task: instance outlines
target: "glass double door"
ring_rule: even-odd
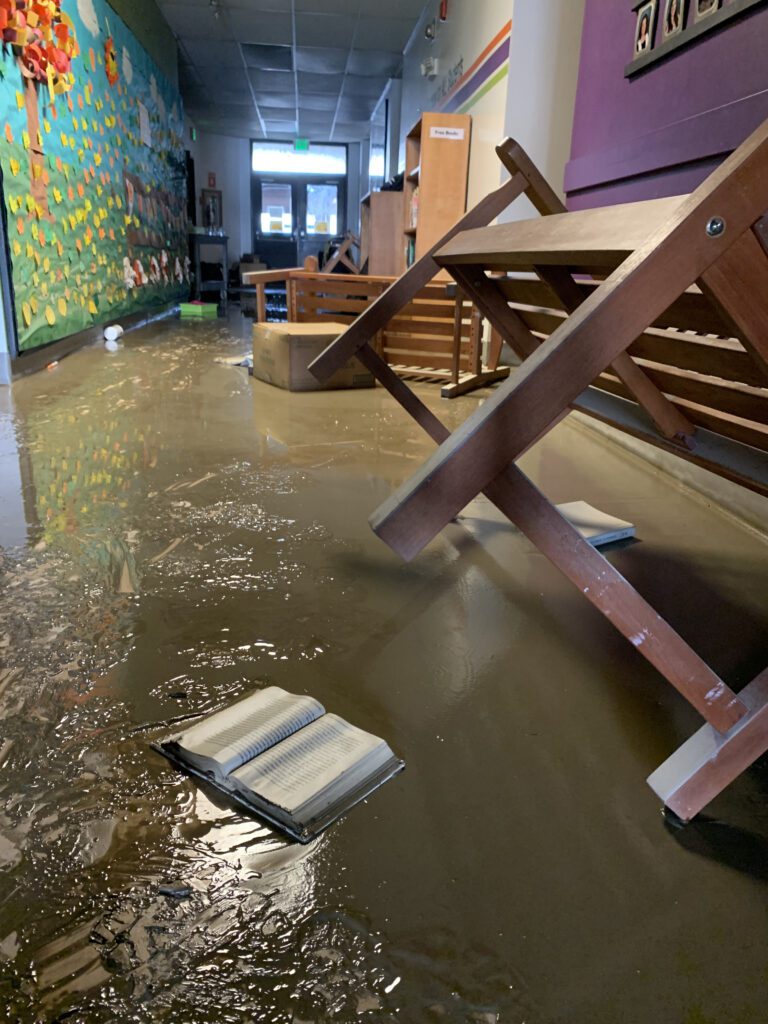
[[[329,240],[343,234],[346,228],[346,183],[344,178],[294,177],[260,176],[253,178],[254,254],[272,268],[302,266],[307,255],[318,256],[325,248]]]

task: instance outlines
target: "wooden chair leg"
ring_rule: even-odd
[[[709,721],[722,730],[729,728],[746,710],[732,691],[599,552],[595,550],[538,490],[516,466],[510,466],[503,475],[493,481],[485,492],[487,497],[555,564],[662,675]],[[441,444],[449,435],[447,428],[367,345],[357,354],[364,364],[437,444]]]
[[[725,715],[719,730],[708,723],[649,777],[648,782],[664,803],[684,820],[688,820],[696,814],[758,757],[768,750],[768,669],[736,697],[723,683],[717,681],[713,689],[723,688]],[[389,392],[436,443],[441,444],[450,433],[436,416],[367,345],[359,351],[359,357]],[[595,599],[599,586],[594,592],[575,575],[578,570],[571,558],[564,562],[553,546],[564,543],[559,529],[553,533],[538,517],[543,510],[550,519],[555,511],[540,494],[535,506],[530,506],[530,493],[517,496],[516,503],[522,502],[526,520],[516,519],[516,524],[537,545],[543,533],[548,545],[544,551],[593,602],[605,615],[605,609]],[[696,666],[697,657],[675,633],[672,642],[684,659],[692,657],[683,673]],[[653,662],[668,679],[668,650],[663,641],[660,650],[661,662]],[[515,516],[516,509],[502,499],[502,503],[494,501],[506,514]],[[615,572],[602,556],[594,552],[603,564],[595,570],[599,581],[605,566]],[[620,577],[619,588],[631,597],[632,587]],[[606,605],[613,608],[614,594],[605,593]],[[647,658],[652,651],[641,644],[636,648]],[[648,606],[651,620],[664,621]],[[647,627],[643,624],[631,638],[635,640]],[[579,549],[587,543],[577,534]],[[614,625],[625,633],[618,621],[610,618]],[[703,673],[707,676],[710,670],[704,665]],[[643,615],[642,604],[636,609]],[[735,722],[728,728],[729,719]]]
[[[542,344],[507,383],[502,385],[374,516],[374,530],[407,560],[419,552],[452,518],[561,414],[582,391],[725,253],[762,216],[768,204],[768,178],[763,171],[768,161],[768,126],[767,122],[711,175],[703,185],[683,201],[663,229],[651,236]],[[728,226],[724,232],[709,232],[708,225],[722,221]],[[450,269],[450,258],[437,259]]]
[[[701,288],[725,319],[733,325],[735,332],[754,361],[768,380],[768,259],[765,251],[753,232],[747,232],[703,275],[699,282]]]
[[[706,723],[649,777],[647,782],[667,807],[685,821],[689,821],[758,758],[768,751],[768,669],[758,676],[739,693],[739,698],[748,711],[724,734]]]
[[[612,364],[613,370],[652,419],[663,436],[692,448],[696,427],[664,395],[627,352],[622,352]],[[566,267],[535,267],[540,279],[549,286],[558,297],[567,311],[572,313],[584,300],[583,293]]]
[[[473,306],[470,313],[470,334],[469,357],[469,372],[476,376],[480,376],[482,369],[482,317],[478,310]]]
[[[503,338],[500,332],[493,326],[491,326],[490,337],[488,351],[488,361],[487,365],[490,370],[497,370],[501,357],[503,342]]]
[[[455,298],[453,342],[451,376],[451,381],[454,385],[458,384],[460,369],[463,324],[464,296],[460,288],[456,292]]]
[[[480,226],[486,226],[527,189],[528,181],[519,173],[494,192],[489,194],[460,220],[422,257],[418,260],[351,324],[347,331],[336,340],[310,364],[309,369],[319,380],[325,380],[344,365],[377,331],[381,329],[409,302],[425,287],[440,270],[433,257],[435,252],[461,231]]]

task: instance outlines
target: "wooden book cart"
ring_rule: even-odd
[[[433,457],[372,516],[373,529],[400,555],[410,560],[481,491],[542,551],[702,715],[706,724],[648,778],[651,787],[680,818],[688,821],[768,748],[768,668],[737,695],[602,555],[583,540],[516,465],[515,460],[573,409],[581,410],[763,495],[768,495],[768,252],[768,121],[689,196],[572,213],[454,233],[408,273],[416,280],[441,265],[525,361],[452,435],[367,345],[369,328],[359,320],[315,361],[312,368],[323,378],[356,353],[439,445]],[[520,148],[508,141],[497,151],[512,175],[506,194],[525,191],[542,214],[553,209],[552,195]],[[377,303],[390,309],[412,287],[405,274]],[[456,227],[473,228],[478,207]]]
[[[482,321],[479,312],[454,284],[434,281],[421,288],[376,334],[370,343],[399,376],[409,379],[441,384],[441,395],[449,399],[509,376],[509,367],[498,365],[501,349],[500,338],[489,353],[489,365],[482,362]],[[259,322],[267,319],[266,287],[277,280],[286,281],[287,319],[294,322],[319,322],[326,320],[346,324],[354,322],[394,282],[391,277],[329,274],[295,269],[251,272],[244,275],[244,280],[254,286]]]
[[[355,247],[360,251],[360,239],[351,232],[347,232],[340,240],[332,245],[330,254],[322,268],[324,273],[332,273],[338,264],[342,265],[351,274],[358,275],[362,272],[360,267],[354,261],[351,249]]]

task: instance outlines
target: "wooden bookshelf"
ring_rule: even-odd
[[[405,271],[405,253],[402,243],[401,227],[403,219],[403,192],[375,191],[365,196],[361,202],[361,267],[366,275],[399,277]]]
[[[471,133],[471,115],[426,112],[406,136],[406,162],[404,178],[402,250],[408,265],[423,256],[466,211],[466,203]]]

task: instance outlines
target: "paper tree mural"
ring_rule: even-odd
[[[115,46],[113,38],[111,35],[106,40],[104,45],[105,57],[105,72],[109,83],[112,87],[116,84],[119,78],[119,71]]]
[[[42,85],[47,88],[51,101],[56,95],[71,90],[75,78],[71,71],[72,60],[79,52],[72,22],[61,10],[60,0],[0,0],[0,22],[4,50],[10,49],[18,65],[22,78],[26,113],[30,170],[30,192],[44,217],[49,218],[47,191],[48,177],[44,160],[39,110],[38,92]]]
[[[0,165],[12,268],[13,305],[19,350],[23,352],[98,325],[188,297],[189,287],[183,114],[179,94],[105,0],[0,0],[0,111]]]

